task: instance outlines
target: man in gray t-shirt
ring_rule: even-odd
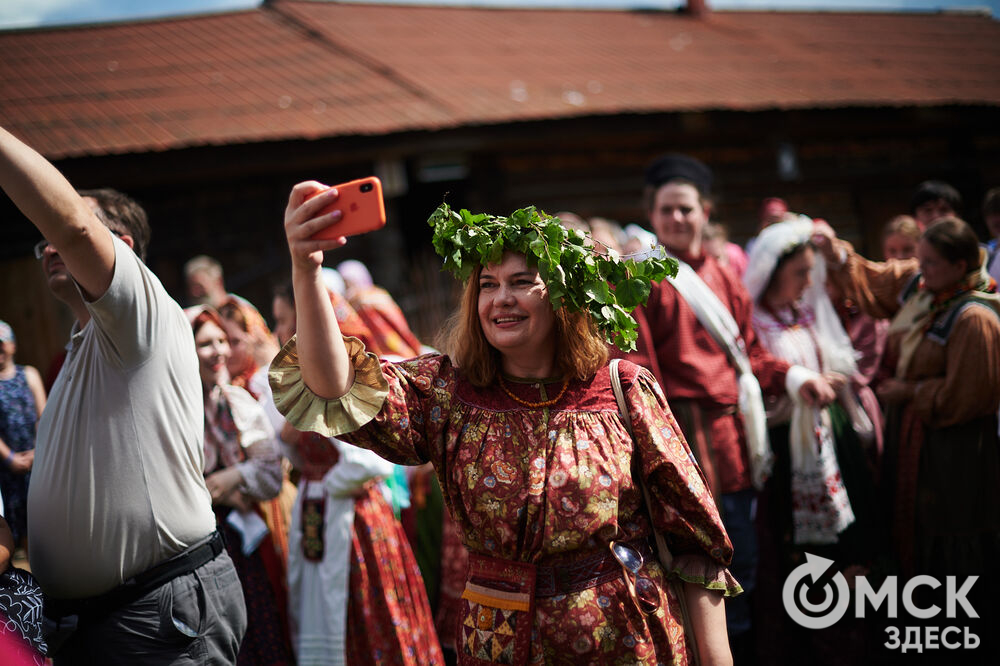
[[[66,358],[39,423],[32,482],[28,499],[31,568],[46,595],[46,627],[55,664],[135,663],[135,659],[168,663],[234,663],[247,621],[239,579],[215,529],[211,500],[203,479],[204,412],[197,360],[191,329],[181,309],[142,261],[149,230],[143,210],[122,194],[107,189],[79,195],[49,162],[0,128],[0,186],[46,238],[35,247],[51,289],[77,316]]]

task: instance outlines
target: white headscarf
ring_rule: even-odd
[[[789,446],[792,496],[798,498],[793,507],[793,531],[795,544],[822,543],[836,543],[839,533],[856,520],[835,457],[832,423],[828,409],[816,409],[793,395],[791,419],[789,425]],[[803,293],[799,303],[815,312],[814,332],[817,353],[822,357],[822,368],[851,376],[856,372],[855,352],[827,294],[825,286],[826,272],[823,258],[817,255],[811,276],[813,282]],[[808,241],[813,234],[813,220],[804,216],[798,216],[768,227],[761,232],[749,255],[749,262],[744,281],[755,302],[762,298],[781,257]]]
[[[816,319],[815,331],[819,339],[824,368],[850,376],[857,372],[856,353],[826,291],[826,266],[823,256],[816,252],[812,275],[812,283],[802,295],[801,301],[815,313]],[[759,235],[748,256],[748,268],[742,278],[755,303],[760,301],[781,257],[795,248],[809,241],[813,233],[814,224],[812,219],[803,214],[765,228]]]

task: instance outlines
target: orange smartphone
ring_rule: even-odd
[[[376,177],[371,176],[333,186],[338,190],[339,195],[335,202],[322,210],[320,214],[327,214],[339,209],[342,213],[341,220],[314,234],[311,238],[316,240],[358,235],[382,228],[387,223],[380,180]],[[322,190],[311,196],[315,196],[327,190]]]

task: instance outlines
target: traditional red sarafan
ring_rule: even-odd
[[[348,664],[361,663],[396,664],[415,666],[419,664],[443,664],[444,660],[435,632],[433,619],[419,570],[403,530],[376,482],[368,480],[354,500],[354,516],[351,538],[346,631],[343,656]],[[304,482],[320,482],[340,460],[339,452],[327,438],[315,433],[301,433],[296,448],[302,461]],[[324,520],[337,520],[335,515]],[[354,474],[364,473],[356,468]]]
[[[464,381],[446,356],[428,355],[400,363],[381,363],[381,371],[388,380],[388,395],[375,418],[355,432],[338,436],[400,464],[433,463],[447,503],[468,548],[475,554],[564,568],[583,557],[607,551],[610,540],[637,541],[650,535],[649,519],[633,475],[641,476],[653,498],[652,517],[658,529],[670,536],[675,556],[674,572],[689,580],[732,595],[741,589],[726,569],[733,550],[703,478],[652,375],[632,364],[622,363],[622,375],[635,436],[634,444],[619,416],[607,367],[587,381],[571,380],[563,397],[549,408],[529,408],[510,398],[496,386],[477,388]],[[474,655],[488,643],[501,651],[512,637],[499,631],[522,619],[533,622],[529,663],[687,663],[687,656],[677,604],[657,563],[648,563],[645,572],[660,584],[660,607],[655,616],[642,616],[622,576],[578,592],[534,599],[534,618],[509,618],[493,632],[483,630],[482,621],[491,611],[468,599],[463,601],[458,651]],[[357,398],[353,392],[335,401],[323,401],[300,382],[294,341],[280,353],[271,369],[276,398],[288,408],[288,397],[295,395],[289,414],[323,411],[330,426],[341,417],[334,413]],[[562,387],[562,379],[533,383],[508,380],[512,391],[526,402],[546,401]],[[356,382],[370,376],[372,359],[356,341],[346,340],[357,369]]]
[[[690,401],[703,412],[702,425],[707,431],[705,439],[711,442],[710,451],[699,450],[698,433],[686,432],[712,487],[717,493],[729,493],[751,488],[748,459],[743,442],[742,425],[736,416],[739,391],[736,372],[723,349],[699,321],[692,308],[669,282],[655,284],[644,310],[656,347],[656,354],[663,380],[663,390],[676,409],[682,424],[686,423],[684,410],[680,408],[680,400]],[[681,256],[729,309],[740,330],[753,371],[765,395],[782,395],[785,391],[784,383],[789,364],[772,356],[760,344],[751,326],[752,301],[745,286],[712,258],[704,255],[698,258]]]

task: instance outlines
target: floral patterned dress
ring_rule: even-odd
[[[633,476],[639,473],[653,499],[652,519],[671,542],[675,563],[670,574],[729,595],[740,593],[740,586],[726,568],[733,552],[714,502],[657,384],[649,372],[624,361],[620,371],[636,439],[632,440],[620,418],[607,367],[586,381],[573,380],[552,407],[530,408],[514,400],[496,386],[477,388],[465,381],[446,355],[426,355],[400,363],[379,362],[357,339],[345,338],[357,375],[350,393],[332,401],[317,397],[302,383],[294,338],[275,358],[270,377],[277,407],[299,429],[337,435],[399,464],[433,463],[451,513],[471,553],[536,565],[563,566],[608,550],[609,541],[637,541],[652,534],[641,490]],[[641,614],[622,575],[581,591],[534,599],[531,629],[530,663],[684,664],[689,661],[677,602],[658,563],[646,562],[644,574],[656,581],[660,606],[653,616]],[[460,663],[483,642],[482,607],[465,598],[460,616]],[[562,389],[562,381],[533,384],[508,380],[511,392],[527,402],[546,400]]]

